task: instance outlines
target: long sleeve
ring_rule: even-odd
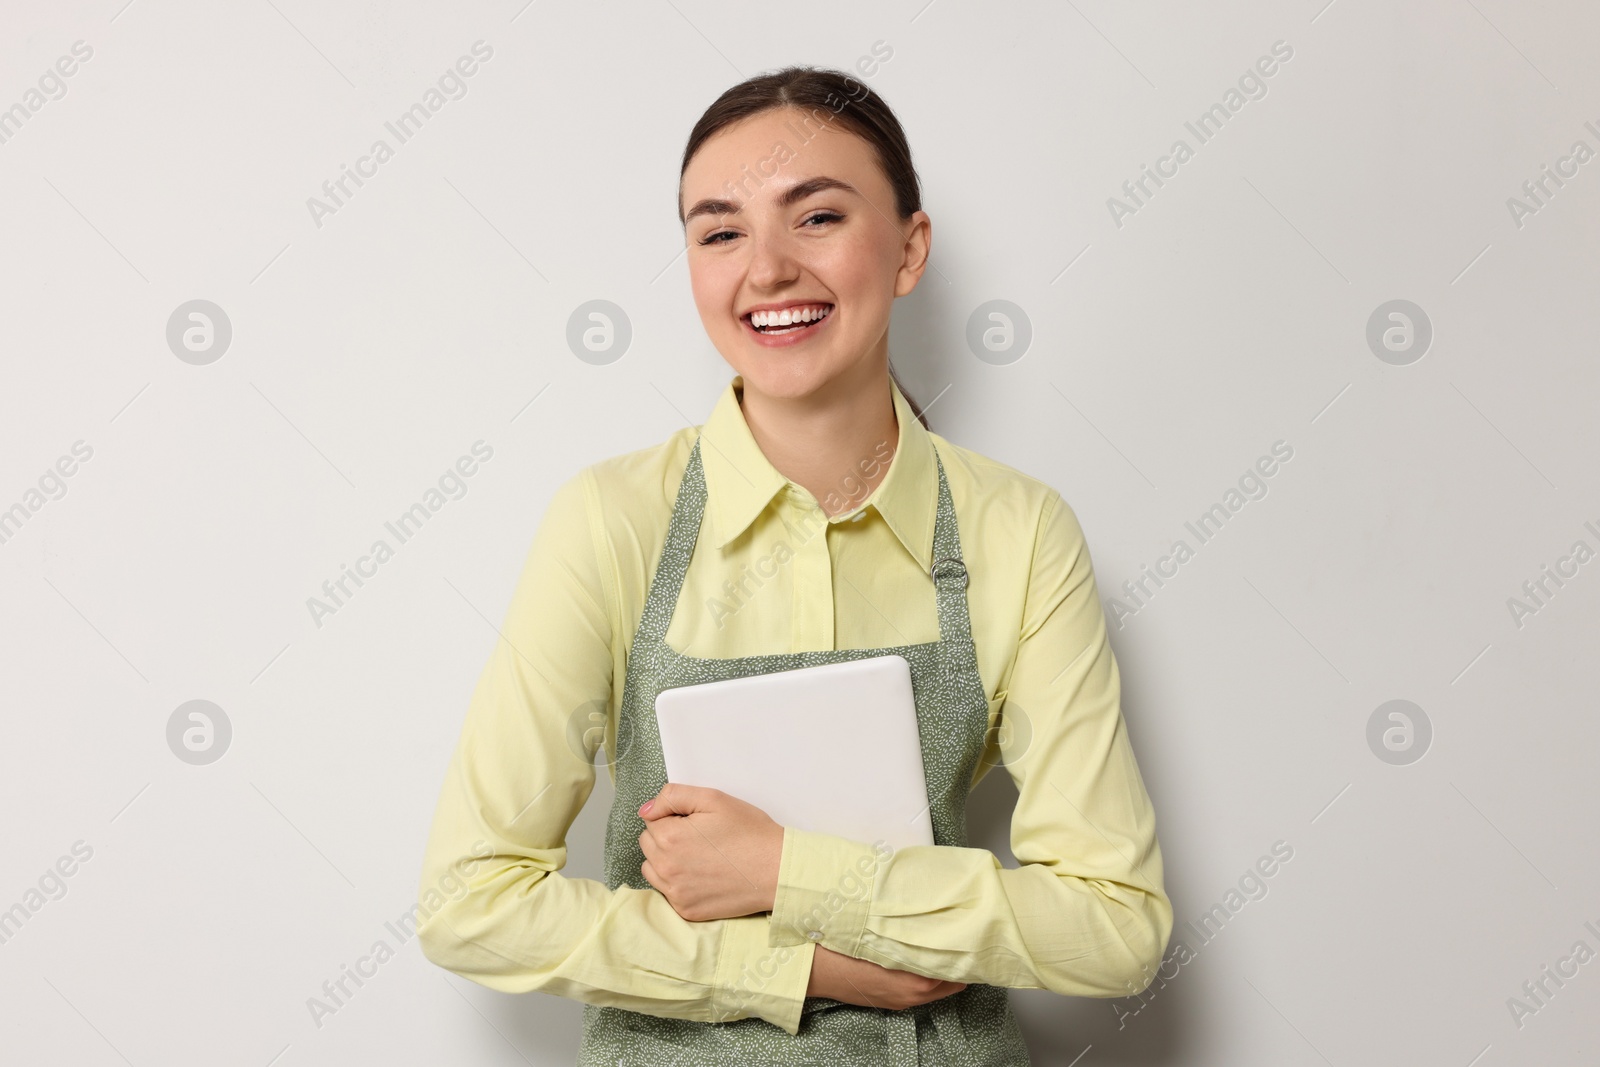
[[[440,794],[425,855],[418,898],[420,943],[428,960],[483,985],[504,992],[538,991],[665,1017],[720,1022],[757,1015],[793,1034],[797,1030],[813,954],[812,947],[775,949],[769,945],[765,915],[693,924],[679,917],[661,894],[564,876],[567,830],[594,788],[594,757],[611,702],[617,624],[601,574],[599,489],[588,469],[559,487],[532,543],[499,639],[476,686]]]
[[[918,845],[880,854],[870,846],[823,834],[786,829],[776,900],[768,922],[771,945],[813,943],[886,966],[949,980],[1044,989],[1067,995],[1116,998],[1145,988],[1154,976],[1173,926],[1152,807],[1135,760],[1120,707],[1120,683],[1083,533],[1070,507],[1053,493],[1040,515],[1017,651],[1001,715],[1000,752],[1019,792],[1011,826],[1011,846],[1020,866],[1009,870],[987,849]]]

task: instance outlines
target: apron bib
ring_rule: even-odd
[[[675,500],[667,536],[632,645],[617,729],[623,755],[614,762],[616,794],[607,825],[604,854],[607,886],[652,889],[640,871],[644,858],[638,839],[645,826],[637,810],[668,782],[653,709],[656,695],[669,688],[892,654],[904,656],[910,665],[935,844],[966,847],[965,807],[970,784],[984,749],[989,719],[971,629],[956,517],[942,462],[937,456],[939,484],[932,571],[940,633],[938,641],[898,646],[705,659],[678,654],[665,639],[703,519],[706,490],[697,438]],[[936,1065],[956,1067],[1028,1067],[1031,1062],[1004,987],[974,984],[941,1000],[898,1012],[847,1004],[827,998],[807,997],[796,1037],[758,1017],[716,1024],[664,1018],[613,1007],[586,1005],[578,1067],[746,1067],[862,1067]]]

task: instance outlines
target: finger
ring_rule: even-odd
[[[641,865],[641,872],[646,881],[654,888],[665,895],[665,891],[657,881],[657,875],[649,860],[645,860]]]
[[[653,799],[640,808],[639,816],[649,822],[670,815],[685,815],[700,811],[711,810],[720,791],[706,788],[668,782]]]

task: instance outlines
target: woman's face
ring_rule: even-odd
[[[707,140],[688,164],[681,188],[693,296],[710,339],[749,389],[788,399],[812,395],[831,382],[851,379],[887,356],[887,335],[893,298],[910,293],[925,270],[932,224],[924,211],[900,221],[892,189],[869,143],[839,125],[823,125],[833,113],[782,108],[758,114],[726,128]],[[785,308],[794,323],[766,322]]]

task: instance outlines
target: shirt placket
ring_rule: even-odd
[[[793,550],[792,651],[832,650],[834,646],[834,600],[831,560],[827,538],[828,521],[821,509],[802,492],[792,485],[785,490],[785,517]]]

